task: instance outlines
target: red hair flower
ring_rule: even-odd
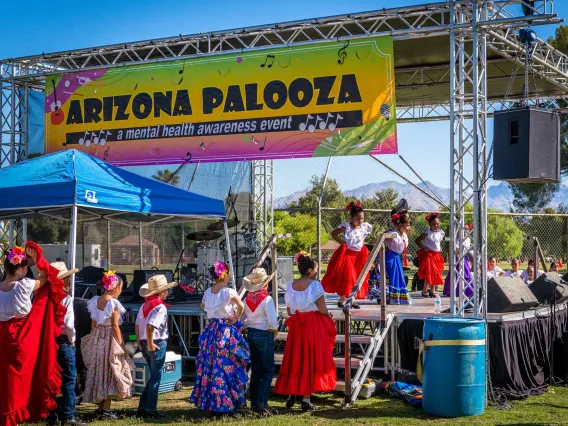
[[[433,218],[436,218],[440,215],[439,214],[438,212],[434,212],[430,214],[425,217],[426,221],[430,222]]]
[[[468,223],[468,224],[465,225],[465,226],[467,230],[471,231],[473,227],[473,225]]]
[[[24,249],[20,247],[16,246],[10,250],[7,256],[7,260],[13,265],[16,266],[20,264],[25,260],[27,259],[27,257]]]
[[[391,219],[392,221],[395,226],[399,226],[398,225],[400,221],[400,214],[398,213],[394,213],[396,214],[391,215]]]

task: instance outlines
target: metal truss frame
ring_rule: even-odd
[[[252,179],[252,202],[253,206],[252,211],[252,219],[257,227],[258,248],[265,247],[274,231],[274,213],[273,208],[274,178],[274,165],[273,160],[256,160],[251,163]]]
[[[507,99],[487,99],[487,49],[503,58],[524,65],[525,48],[515,34],[515,28],[562,22],[554,12],[552,0],[449,0],[436,3],[253,27],[111,45],[10,59],[0,60],[0,89],[2,109],[0,116],[0,166],[10,165],[27,158],[27,95],[30,90],[44,90],[44,76],[55,73],[116,67],[153,62],[169,61],[238,52],[387,35],[397,40],[451,35],[451,58],[447,73],[439,80],[425,83],[449,86],[451,91],[449,104],[427,106],[419,105],[399,108],[397,114],[401,121],[425,121],[435,119],[450,119],[452,131],[452,206],[451,241],[458,241],[457,250],[452,246],[450,259],[452,270],[463,264],[463,240],[466,235],[463,212],[466,202],[473,201],[475,210],[474,245],[477,255],[474,264],[474,297],[472,301],[463,295],[463,274],[458,274],[460,285],[459,306],[452,313],[460,316],[468,304],[473,304],[477,316],[484,313],[478,296],[485,287],[486,187],[486,117]],[[254,161],[252,166],[254,219],[262,228],[262,240],[272,233],[272,212],[273,166],[271,161]],[[534,48],[534,68],[536,76],[553,84],[564,92],[568,92],[568,57],[539,39]],[[397,77],[407,75],[405,84],[423,84],[427,69],[396,69]],[[473,160],[473,170],[468,174],[463,162]],[[522,16],[512,8],[529,10],[528,16]],[[466,126],[465,121],[471,118],[472,126]]]

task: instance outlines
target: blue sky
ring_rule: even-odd
[[[408,5],[423,5],[428,0],[308,0],[269,1],[265,0],[211,0],[205,1],[183,0],[100,0],[96,2],[81,2],[64,0],[54,3],[35,0],[3,2],[2,11],[3,18],[0,27],[0,58],[13,57],[124,42],[227,29],[263,24],[357,12]],[[398,126],[399,152],[422,177],[441,187],[449,187],[449,122],[404,124]],[[298,179],[295,167],[280,167],[276,165],[276,179],[289,181],[285,193],[305,188],[306,179]],[[414,177],[396,156],[383,156],[384,161],[415,182]],[[555,11],[563,18],[568,18],[568,0],[556,0]],[[545,39],[554,33],[554,26],[535,27],[538,36]],[[361,184],[370,183],[375,175],[362,173]],[[358,158],[346,167],[356,170]],[[336,167],[345,166],[345,161],[338,161]],[[426,151],[430,160],[424,161]]]

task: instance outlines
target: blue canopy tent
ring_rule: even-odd
[[[82,221],[102,219],[122,223],[122,221],[135,221],[143,226],[159,222],[177,222],[189,219],[217,219],[225,221],[225,235],[230,267],[233,271],[225,209],[223,201],[195,194],[168,184],[138,175],[111,165],[99,159],[75,150],[68,150],[25,161],[0,170],[0,220],[39,217],[50,217],[70,221],[69,265],[74,269],[75,261],[77,226],[79,213]]]

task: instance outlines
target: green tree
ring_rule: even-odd
[[[286,208],[293,209],[297,208],[306,209],[312,209],[308,212],[301,212],[307,215],[316,216],[318,201],[322,191],[324,176],[319,176],[313,175],[311,181],[311,188],[304,196],[300,197],[298,201],[290,203]],[[340,208],[344,208],[347,203],[346,199],[339,187],[337,181],[333,179],[328,179],[325,186],[322,199],[321,207]],[[331,212],[327,211],[322,213],[322,225],[323,227],[322,234],[331,232],[336,227],[345,220],[345,216],[344,212]],[[291,214],[295,214],[293,211]]]
[[[399,193],[391,188],[388,188],[377,192],[370,198],[360,200],[366,211],[365,216],[365,220],[373,225],[373,233],[368,237],[367,242],[371,244],[375,242],[379,235],[381,233],[389,229],[392,225],[390,218],[390,214],[386,214],[382,212],[373,212],[369,210],[392,210],[396,205],[399,197]]]
[[[279,254],[290,256],[295,255],[298,251],[303,250],[308,251],[317,248],[317,225],[315,216],[303,213],[298,213],[293,216],[281,211],[274,212],[274,221],[275,233],[282,234],[289,233],[293,234],[291,238],[281,239],[277,240],[277,246]],[[322,245],[326,243],[331,237],[322,231],[321,240]]]
[[[177,169],[174,173],[168,169],[164,169],[166,170],[159,170],[156,174],[152,175],[152,178],[162,182],[168,183],[172,185],[177,186],[179,183],[180,179],[178,175],[177,174]]]
[[[494,256],[500,259],[516,257],[520,256],[523,245],[523,233],[511,217],[500,216],[488,215],[487,230],[488,256]],[[496,212],[496,210],[489,209],[489,212]]]
[[[67,222],[60,220],[48,218],[34,218],[28,220],[28,226],[27,231],[28,235],[28,239],[40,244],[46,244],[61,243],[68,241],[69,233],[69,225]]]

